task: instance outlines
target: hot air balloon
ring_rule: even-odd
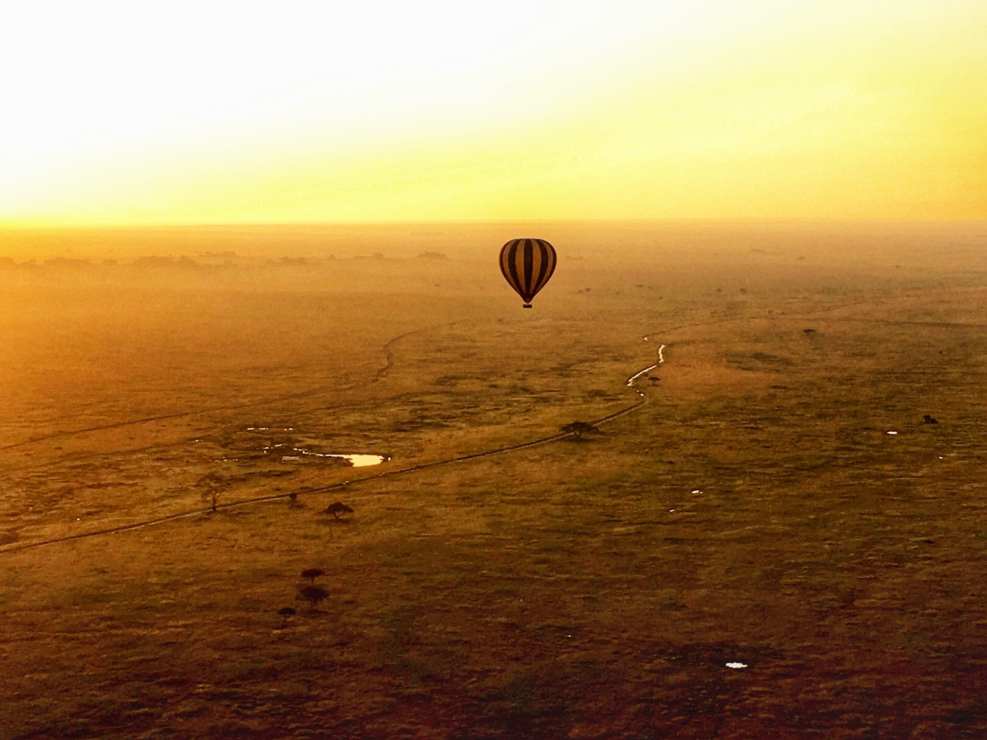
[[[500,254],[500,267],[505,279],[524,301],[523,308],[531,308],[531,302],[537,293],[547,284],[553,273],[557,262],[556,251],[548,241],[535,238],[521,238],[508,241],[502,248]]]

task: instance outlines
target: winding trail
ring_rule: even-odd
[[[445,459],[388,470],[319,487],[308,487],[271,495],[248,498],[216,505],[216,511],[230,509],[268,502],[283,501],[294,496],[331,492],[383,479],[407,475],[426,470],[509,453],[555,442],[572,437],[574,433],[557,433],[510,445],[494,448]],[[125,532],[166,523],[211,514],[212,508],[200,508],[126,524],[0,548],[0,555],[71,541]],[[657,349],[657,362],[634,373],[625,380],[625,387],[634,389],[638,399],[632,404],[589,422],[597,427],[635,412],[648,403],[649,397],[645,392],[635,387],[635,382],[644,375],[665,363],[664,351],[668,346],[661,343]],[[765,316],[722,317],[695,322],[689,322],[667,327],[644,336],[644,342],[659,333],[665,336],[683,329],[762,319],[795,321],[810,319],[804,314],[774,314]],[[406,333],[393,338],[385,345],[385,365],[375,374],[375,379],[382,377],[394,366],[393,345],[399,340],[414,334],[462,322],[451,322]],[[951,324],[947,322],[929,322],[922,325],[946,328],[987,328],[986,324]],[[8,449],[52,438],[91,430],[78,430],[29,440],[0,448]],[[228,407],[240,408],[308,395],[313,390],[280,398]],[[110,428],[131,423],[142,423],[147,420],[135,420],[99,428]],[[194,411],[159,418],[185,416],[204,412]],[[881,322],[913,325],[919,322],[900,321]],[[856,319],[841,317],[835,321],[851,321]],[[847,304],[829,309],[834,310],[856,304]]]
[[[330,388],[340,390],[339,385],[319,385],[288,394],[250,401],[136,418],[68,430],[61,430],[11,443],[0,445],[0,452],[25,447],[42,442],[96,432],[161,421],[262,406],[315,395]],[[807,320],[832,320],[819,316],[819,314],[862,305],[871,305],[874,301],[855,301],[815,311],[815,316],[777,314],[758,317],[721,317],[698,322],[689,322],[661,329],[660,333],[667,334],[682,329],[716,325],[757,318],[781,318]],[[432,325],[400,334],[389,339],[381,348],[385,356],[384,364],[374,374],[372,382],[380,380],[388,374],[395,364],[394,348],[397,343],[412,336],[442,328],[446,328],[465,322],[460,320]],[[875,322],[879,323],[930,326],[946,328],[987,328],[987,324],[962,324],[946,322],[919,322],[840,317],[839,321]],[[658,348],[659,364],[663,363],[662,346]],[[653,331],[642,338],[647,342],[655,335]],[[351,390],[361,383],[353,383],[342,389]],[[16,469],[25,469],[35,466],[27,465]]]
[[[630,377],[624,382],[627,387],[632,387],[637,379],[643,375],[658,367],[658,363],[649,365],[649,366],[639,371]]]
[[[54,544],[121,533],[185,519],[207,515],[216,511],[227,510],[262,503],[288,500],[294,496],[324,493],[344,489],[382,479],[407,475],[426,470],[504,454],[560,441],[574,436],[573,432],[559,432],[519,443],[483,450],[454,457],[392,469],[331,484],[326,486],[304,487],[281,493],[255,497],[217,504],[214,511],[211,507],[199,508],[116,526],[7,546],[0,549],[0,555],[32,549]],[[642,390],[636,390],[639,399],[634,403],[604,416],[589,421],[595,426],[604,425],[638,410],[648,402],[648,397]],[[395,337],[385,345],[386,359],[385,366],[378,371],[375,379],[382,377],[394,364],[392,349],[394,343],[405,337],[428,329],[422,329]],[[633,387],[636,379],[665,363],[663,352],[667,345],[663,344],[657,349],[658,361],[628,377],[625,382],[625,387]]]
[[[351,390],[363,384],[362,382],[355,382],[343,387],[335,384],[323,384],[285,394],[250,401],[219,405],[184,411],[147,416],[67,430],[56,431],[11,443],[0,445],[0,452],[29,446],[56,439],[63,439],[88,433],[104,431],[169,420],[264,406],[291,400],[309,397],[330,390]],[[375,382],[386,376],[394,366],[394,347],[400,341],[415,335],[449,327],[463,322],[457,321],[432,325],[409,331],[393,337],[385,342],[381,349],[385,357],[384,365],[376,370],[371,382]]]

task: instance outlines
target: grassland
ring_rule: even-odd
[[[4,234],[0,249],[18,257],[0,271],[0,737],[407,736],[438,737],[981,737],[987,734],[987,507],[983,477],[987,423],[987,224],[955,225],[541,225],[561,253],[558,274],[528,312],[503,284],[494,263],[498,245],[531,225],[161,230],[141,232]],[[450,462],[553,435],[568,421],[597,419],[637,403],[640,389],[647,401],[582,442],[568,439]],[[330,598],[315,610],[295,599],[302,569],[321,567]],[[355,470],[335,459],[291,454],[293,450],[387,454],[385,465]],[[38,544],[188,512],[191,516],[111,534]],[[356,509],[344,523],[320,512],[336,499]],[[662,343],[665,363],[628,389],[626,378],[655,362]],[[64,259],[25,265],[24,246]],[[298,610],[284,625],[279,608]]]

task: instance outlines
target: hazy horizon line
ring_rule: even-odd
[[[15,232],[42,231],[92,231],[163,230],[255,228],[385,226],[422,225],[569,224],[720,224],[724,225],[785,224],[959,224],[987,223],[987,214],[980,216],[938,217],[807,217],[696,217],[578,218],[515,218],[418,220],[332,221],[239,221],[217,222],[151,222],[141,223],[107,222],[103,223],[81,222],[60,224],[0,223],[0,231]]]

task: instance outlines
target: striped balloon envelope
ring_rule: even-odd
[[[555,270],[557,259],[556,251],[548,241],[535,238],[520,238],[508,241],[502,248],[500,254],[500,267],[505,279],[524,301],[523,308],[531,308],[531,301],[548,282]]]

